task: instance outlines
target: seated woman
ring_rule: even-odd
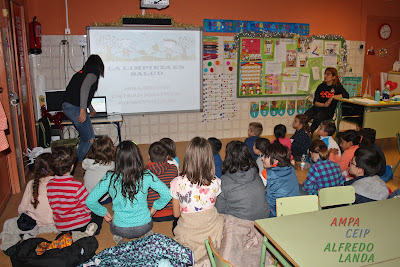
[[[311,127],[311,134],[317,129],[319,125],[322,121],[331,119],[333,118],[337,103],[337,98],[349,98],[348,92],[344,89],[339,80],[339,77],[336,68],[326,68],[324,75],[324,82],[320,84],[317,88],[315,92],[314,99],[314,105],[309,109],[305,113],[309,120],[313,120]]]
[[[221,181],[221,193],[218,197],[216,203],[216,207],[219,213],[231,215],[241,219],[252,220],[267,218],[269,209],[265,196],[265,187],[259,176],[257,165],[245,143],[238,141],[232,141],[227,144],[225,159],[223,163]]]

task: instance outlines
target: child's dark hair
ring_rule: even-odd
[[[352,145],[359,145],[361,140],[361,136],[360,135],[357,131],[353,130],[348,130],[344,132],[340,135],[340,138],[347,142],[351,142],[350,141],[354,144]]]
[[[168,155],[172,161],[176,156],[176,145],[174,141],[171,139],[166,137],[161,139],[160,138],[160,142],[165,145],[168,149],[169,150]]]
[[[115,150],[114,145],[110,137],[108,136],[103,136],[95,140],[88,153],[86,156],[86,158],[94,159],[96,165],[98,163],[104,165],[109,165],[113,160],[114,162]]]
[[[364,128],[360,130],[359,133],[362,137],[362,139],[360,145],[361,146],[365,146],[371,144],[375,144],[376,132],[376,130],[371,128]]]
[[[270,158],[270,164],[272,165],[275,160],[278,160],[278,167],[286,167],[291,166],[290,160],[291,156],[288,147],[285,146],[278,142],[275,142],[266,147],[265,155]]]
[[[354,154],[355,160],[357,167],[363,169],[364,171],[364,175],[367,176],[372,176],[377,174],[381,167],[382,161],[381,157],[372,145],[367,146],[363,147],[357,149]]]
[[[270,140],[266,138],[264,138],[260,137],[256,139],[254,144],[256,149],[260,150],[263,153],[265,153],[266,148],[269,144],[270,146]]]
[[[274,134],[276,138],[277,139],[273,142],[279,142],[279,138],[284,138],[286,134],[286,126],[282,124],[279,124],[274,127]]]
[[[222,166],[222,172],[223,174],[227,172],[231,173],[235,173],[239,171],[242,172],[248,171],[250,168],[254,167],[258,168],[256,162],[252,156],[250,151],[246,144],[240,141],[232,141],[227,144],[226,149],[225,159]]]
[[[318,139],[312,141],[309,147],[310,152],[317,153],[319,154],[321,160],[325,160],[328,159],[329,155],[327,146],[326,145],[322,140]]]
[[[210,137],[209,139],[208,137],[208,142],[210,143],[212,150],[213,154],[218,154],[220,151],[222,147],[222,144],[220,140],[214,137]]]
[[[150,159],[151,161],[156,163],[163,162],[167,160],[168,152],[168,148],[160,142],[155,142],[151,144],[149,148],[149,153]]]
[[[297,114],[295,118],[299,119],[299,123],[302,125],[303,125],[303,127],[306,132],[307,133],[311,133],[311,131],[310,127],[308,123],[308,117],[306,115],[302,114]]]
[[[35,210],[39,202],[38,198],[39,194],[39,191],[40,179],[46,177],[50,176],[54,176],[54,173],[51,167],[52,161],[52,154],[50,153],[42,153],[44,154],[40,154],[35,160],[34,177],[34,179],[32,185],[32,195],[33,199],[31,203]]]
[[[183,162],[183,166],[181,175],[186,176],[189,181],[193,184],[200,185],[210,185],[212,180],[215,178],[215,168],[211,145],[209,143],[205,138],[199,137],[195,137],[191,139],[186,149],[184,158]]]
[[[330,121],[324,121],[320,124],[324,126],[324,131],[328,133],[328,136],[332,136],[334,135],[336,131],[336,127],[334,123]]]
[[[116,185],[120,182],[122,183],[121,190],[123,197],[133,201],[137,192],[141,190],[143,182],[143,177],[145,170],[142,157],[139,149],[136,144],[131,141],[122,141],[118,146],[116,150],[115,165],[115,169],[111,178],[110,188],[112,184],[116,190]]]
[[[89,56],[89,57],[85,63],[82,69],[84,69],[92,67],[97,68],[99,71],[101,76],[104,77],[104,64],[100,56],[96,55],[97,54],[93,54]]]
[[[67,173],[71,171],[71,167],[76,163],[77,159],[77,157],[76,148],[72,146],[56,146],[52,148],[52,167],[54,174],[58,176],[62,176]]]
[[[250,123],[249,124],[249,128],[251,131],[255,136],[259,136],[261,135],[263,131],[263,127],[261,123],[257,122],[252,122]]]

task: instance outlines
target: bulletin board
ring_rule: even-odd
[[[308,96],[323,80],[323,74],[326,68],[331,67],[337,68],[340,61],[340,54],[344,40],[315,39],[307,43],[301,43],[300,39],[296,38],[269,38],[242,36],[238,36],[238,42],[237,73],[237,97],[257,97],[280,96]]]

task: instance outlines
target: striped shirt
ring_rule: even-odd
[[[174,178],[178,176],[178,170],[176,166],[172,165],[167,162],[161,162],[157,163],[151,162],[147,164],[146,168],[154,174],[165,184],[170,188],[170,183]],[[164,217],[172,215],[172,201],[170,201],[165,208],[156,212],[156,214],[152,217]],[[153,206],[154,201],[158,199],[161,196],[156,192],[153,189],[149,188],[148,198],[147,198],[149,209]]]
[[[324,161],[319,159],[316,163],[312,165],[307,176],[306,180],[303,184],[303,190],[313,195],[317,195],[319,189],[329,187],[338,186],[342,186],[346,179],[342,176],[340,166],[336,163],[333,162],[328,159]]]
[[[53,216],[56,227],[60,231],[70,231],[87,225],[91,219],[91,210],[86,206],[85,201],[88,195],[88,193],[82,182],[76,181],[73,176],[69,175],[63,176],[56,176],[47,183],[47,196],[51,207],[53,211]]]

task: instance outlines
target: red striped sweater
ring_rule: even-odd
[[[47,185],[47,195],[50,205],[53,211],[53,216],[56,227],[60,231],[70,231],[87,225],[91,219],[91,210],[86,206],[85,201],[88,195],[88,193],[82,182],[76,181],[73,176],[69,175],[63,176],[55,176]]]
[[[147,164],[146,168],[152,172],[155,175],[165,184],[170,188],[170,183],[174,178],[178,176],[178,171],[176,166],[172,165],[167,162],[161,162],[157,163],[151,162]],[[158,211],[153,217],[164,217],[172,215],[172,201],[170,201],[164,209]],[[153,202],[160,197],[158,193],[151,189],[149,189],[148,198],[148,204],[150,209],[153,205]]]

